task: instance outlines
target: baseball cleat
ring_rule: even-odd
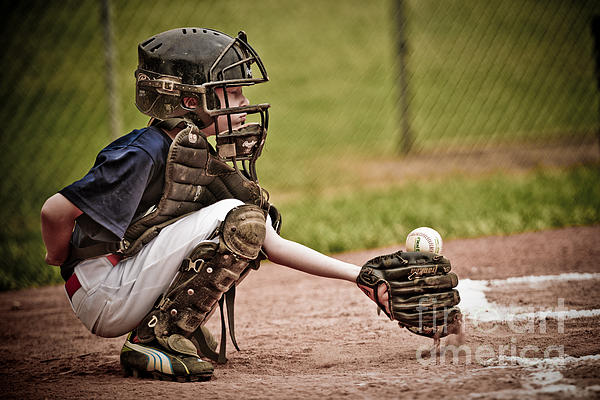
[[[145,344],[137,342],[137,338],[132,331],[128,336],[122,348],[120,355],[120,361],[124,376],[132,376],[136,378],[144,378],[148,377],[161,380],[169,380],[182,382],[191,381],[203,381],[210,380],[213,374],[214,369],[211,363],[203,360],[201,358],[166,350],[155,341]]]

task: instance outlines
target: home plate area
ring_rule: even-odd
[[[574,272],[555,275],[536,275],[488,280],[462,279],[459,283],[461,298],[460,306],[465,318],[465,334],[462,342],[450,336],[437,353],[423,345],[416,359],[421,363],[472,365],[468,372],[473,376],[494,377],[508,384],[503,389],[487,392],[470,394],[470,398],[590,397],[600,397],[600,386],[597,381],[600,368],[600,344],[598,340],[598,324],[600,320],[600,273],[579,273]]]

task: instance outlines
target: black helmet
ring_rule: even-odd
[[[229,108],[226,88],[234,86],[247,86],[268,81],[266,70],[259,56],[247,42],[247,35],[240,31],[236,39],[215,30],[200,28],[178,28],[155,35],[139,44],[138,49],[138,68],[135,73],[136,79],[136,106],[142,113],[157,119],[182,118],[189,119],[201,128],[207,127],[216,121],[217,116],[241,113],[260,114],[260,123],[248,124],[240,130],[232,130],[231,120],[228,116],[228,127],[216,127],[218,153],[225,159],[234,161],[248,159],[255,160],[260,154],[266,134],[269,104],[260,104]],[[197,98],[198,106],[193,109],[186,108],[182,101],[186,97]],[[220,104],[214,90],[218,87],[223,88],[225,104]],[[252,147],[246,143],[255,143]]]

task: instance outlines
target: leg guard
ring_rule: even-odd
[[[208,242],[202,243],[193,250],[189,257],[183,261],[177,277],[152,311],[146,316],[137,329],[138,338],[143,344],[156,340],[165,348],[184,354],[197,355],[197,349],[188,338],[208,319],[218,302],[237,282],[252,260],[256,259],[263,244],[266,233],[264,211],[258,207],[251,205],[243,205],[230,210],[218,231],[219,243]]]

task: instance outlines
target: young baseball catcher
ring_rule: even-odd
[[[120,357],[123,370],[128,374],[185,381],[208,380],[213,375],[213,366],[206,358],[225,363],[226,325],[236,347],[233,319],[233,303],[237,284],[264,259],[315,275],[355,282],[387,315],[415,333],[432,337],[445,336],[459,314],[456,276],[446,258],[432,253],[398,252],[373,259],[361,267],[335,259],[279,236],[281,221],[278,211],[270,204],[267,191],[259,185],[255,167],[267,134],[269,104],[250,104],[242,88],[268,81],[264,65],[242,31],[234,38],[214,30],[199,28],[180,28],[161,33],[138,44],[139,63],[136,72],[136,107],[151,118],[148,127],[127,133],[100,151],[89,173],[46,200],[41,212],[42,234],[47,251],[46,263],[61,266],[66,292],[75,314],[92,333],[104,337],[116,337],[129,332]],[[218,352],[214,341],[203,326],[219,304],[222,333]],[[207,141],[215,135],[215,147]]]

